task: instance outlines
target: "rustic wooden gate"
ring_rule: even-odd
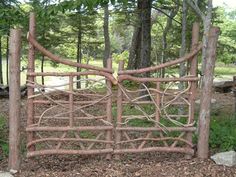
[[[191,52],[184,57],[157,66],[135,70],[123,70],[124,64],[121,60],[117,80],[113,77],[112,62],[109,58],[106,68],[102,68],[73,62],[69,60],[60,58],[51,53],[38,43],[35,36],[35,18],[33,13],[30,18],[30,27],[28,35],[29,49],[27,80],[28,92],[28,115],[26,132],[28,140],[27,147],[28,151],[26,156],[30,157],[39,155],[56,154],[106,154],[108,159],[113,154],[132,153],[158,151],[186,153],[189,157],[194,154],[192,139],[193,133],[196,130],[194,118],[194,109],[196,89],[198,79],[197,74],[197,54],[201,50],[202,46],[198,44],[198,36],[199,28],[197,24],[193,28],[193,35]],[[78,67],[83,70],[79,72],[35,72],[35,49],[54,62],[56,62],[77,68]],[[161,78],[157,76],[157,71],[163,68],[172,67],[182,62],[188,62],[188,75],[183,77],[170,75],[169,77]],[[39,78],[43,76],[56,78],[59,77],[64,78],[64,83],[60,84],[40,84]],[[113,93],[112,89],[112,84],[117,85],[118,91]],[[116,107],[116,117],[112,118],[112,109]],[[83,87],[76,88],[77,83]],[[179,89],[180,84],[182,88]]]
[[[54,55],[41,46],[35,39],[35,16],[31,13],[30,20],[30,27],[28,35],[29,49],[27,80],[28,92],[28,116],[26,129],[28,137],[27,147],[28,151],[27,156],[30,157],[38,155],[53,154],[99,154],[106,153],[108,158],[113,151],[112,144],[113,144],[112,137],[113,126],[112,121],[112,83],[116,84],[116,80],[113,76],[112,61],[108,59],[107,68],[103,68],[71,62],[70,60],[63,59]],[[35,72],[35,64],[34,59],[36,49],[52,61],[56,62],[77,68],[81,68],[82,72]],[[64,83],[58,84],[40,84],[38,78],[43,76],[55,81],[57,77],[63,78]],[[79,82],[82,88],[74,88]]]
[[[201,44],[198,44],[198,38],[199,28],[198,24],[194,24],[192,34],[192,44],[191,53],[190,53],[183,57],[157,66],[135,70],[123,70],[124,66],[123,62],[119,62],[118,82],[117,107],[117,126],[115,127],[116,133],[116,146],[114,152],[115,154],[126,153],[133,153],[157,151],[170,152],[177,152],[186,153],[188,158],[194,154],[194,150],[192,140],[193,133],[196,129],[196,126],[194,118],[194,109],[197,81],[198,81],[197,72],[197,54],[202,48]],[[188,61],[188,74],[183,77],[169,74],[169,78],[158,78],[157,71],[169,67],[175,67],[179,64]]]

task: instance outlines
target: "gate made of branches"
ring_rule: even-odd
[[[113,76],[112,63],[111,59],[108,59],[107,68],[103,68],[74,62],[56,56],[47,50],[37,42],[35,34],[35,18],[33,13],[30,17],[30,29],[27,38],[29,42],[29,50],[27,80],[28,92],[28,102],[27,106],[28,114],[26,131],[28,136],[27,151],[27,157],[50,154],[107,154],[107,158],[111,158],[111,154],[131,153],[157,151],[174,152],[180,152],[190,155],[194,154],[192,139],[193,132],[196,131],[194,117],[194,101],[196,93],[196,88],[198,79],[197,74],[197,55],[202,46],[198,42],[198,37],[199,27],[195,25],[193,29],[193,35],[191,52],[184,57],[156,66],[134,70],[123,70],[124,66],[123,60],[119,64],[119,70],[117,80]],[[80,72],[35,72],[35,52],[36,50],[51,60],[68,66],[79,67],[84,70]],[[186,76],[182,77],[174,76],[162,78],[157,77],[157,71],[163,68],[172,67],[188,60],[188,72]],[[61,84],[40,84],[37,79],[42,76],[47,77],[64,77],[65,83]],[[117,85],[117,92],[112,92],[112,84]],[[112,117],[112,110],[116,110],[116,116]],[[75,88],[79,81],[81,88]],[[181,84],[183,89],[178,89]]]
[[[198,42],[199,34],[199,24],[193,24],[191,51],[183,57],[155,66],[134,70],[124,70],[124,63],[120,60],[118,76],[114,79],[111,59],[107,59],[107,68],[103,68],[74,62],[67,59],[63,59],[51,53],[37,42],[35,32],[35,16],[32,12],[30,16],[29,32],[27,36],[29,43],[28,68],[27,75],[27,125],[26,129],[27,137],[27,156],[31,157],[40,155],[55,154],[105,154],[109,160],[114,153],[118,159],[120,154],[148,152],[155,151],[185,153],[188,158],[194,154],[193,135],[196,131],[196,122],[194,117],[195,101],[198,78],[197,73],[197,55],[203,46]],[[9,121],[9,169],[20,170],[20,61],[21,39],[21,29],[11,29],[10,38],[10,58]],[[217,27],[212,27],[209,33],[209,40],[207,50],[206,70],[203,74],[199,119],[198,142],[198,157],[207,159],[209,151],[208,145],[210,116],[211,91],[219,30]],[[81,72],[35,72],[35,54],[36,50],[54,62],[81,69]],[[183,78],[174,73],[167,75],[163,78],[158,77],[158,70],[165,68],[168,74],[168,68],[175,69],[182,62],[186,62],[187,73]],[[40,77],[51,77],[52,84],[40,84]],[[63,83],[57,83],[57,78],[63,78]],[[78,84],[82,87],[77,88]]]

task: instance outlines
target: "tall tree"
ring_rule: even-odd
[[[105,47],[104,51],[103,66],[106,67],[107,65],[107,59],[109,58],[111,51],[110,41],[109,30],[109,5],[107,4],[105,4],[104,9],[104,23],[103,27],[104,33],[104,39]]]
[[[198,0],[190,0],[186,2],[188,3],[188,4],[201,19],[203,23],[204,28],[202,42],[203,40],[202,57],[202,63],[201,72],[203,73],[205,72],[206,56],[207,47],[209,35],[210,28],[212,23],[211,24],[212,16],[212,11],[213,9],[212,0],[208,0],[206,12],[204,14],[204,8],[202,11],[199,7],[199,3]],[[205,3],[202,1],[201,1],[201,3]]]
[[[0,84],[4,85],[3,84],[3,78],[2,65],[2,37],[0,34]]]
[[[152,0],[142,0],[142,5],[141,18],[142,22],[141,35],[141,61],[139,67],[140,68],[142,68],[150,66],[151,62],[150,63],[151,51],[151,14]]]
[[[78,27],[77,31],[78,29],[77,36],[77,50],[76,57],[77,63],[82,63],[82,29],[81,14],[81,7],[78,7],[77,11],[76,15],[77,13],[78,21]],[[76,85],[77,88],[81,88],[81,82],[77,82]],[[77,67],[77,72],[81,72],[81,68]],[[82,78],[79,76],[77,76],[77,80],[79,80]]]
[[[182,5],[182,22],[181,39],[181,47],[180,51],[179,56],[182,57],[185,55],[186,51],[186,39],[187,23],[187,5],[186,0],[183,0]],[[180,77],[183,77],[184,76],[186,72],[185,63],[183,62],[184,63],[180,63],[179,73]],[[180,84],[180,89],[182,89],[183,85],[184,84]]]
[[[127,68],[130,69],[136,69],[138,68],[138,64],[140,61],[140,56],[141,42],[141,38],[142,22],[141,17],[142,5],[142,1],[140,0],[137,1],[137,6],[135,14],[135,18],[134,29],[131,44],[129,51],[129,55],[128,64]]]
[[[137,2],[136,23],[133,34],[130,50],[130,52],[128,64],[128,68],[130,69],[134,69],[146,67],[150,66],[151,62],[150,63],[151,51],[151,25],[152,27],[151,20],[151,16],[152,0],[138,0]]]

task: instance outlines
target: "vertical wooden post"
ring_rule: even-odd
[[[10,51],[9,49],[10,55],[9,64],[10,68],[9,97],[9,169],[17,170],[18,171],[20,167],[20,129],[20,106],[21,102],[20,83],[20,62],[21,40],[21,30],[17,29],[11,29],[10,34]]]
[[[160,103],[161,98],[159,93],[157,93],[156,96],[156,106],[157,104],[158,108],[156,108],[156,111],[155,118],[157,122],[160,122],[160,114],[159,109],[160,111],[160,107],[161,101]],[[156,84],[156,88],[159,92],[160,90],[160,82],[157,82]]]
[[[209,39],[206,54],[206,64],[204,73],[202,86],[201,93],[200,104],[199,125],[198,147],[197,157],[201,158],[208,158],[209,148],[209,133],[210,119],[210,115],[211,97],[212,93],[213,77],[215,64],[216,56],[217,42],[219,34],[220,29],[216,27],[212,27],[210,30],[209,35]]]
[[[28,62],[28,71],[26,72],[34,72],[35,68],[35,50],[33,45],[29,42]],[[27,126],[29,126],[34,123],[34,109],[33,98],[28,98],[27,101]],[[35,15],[34,13],[30,13],[29,26],[29,32],[31,35],[31,36],[35,38],[35,27],[36,29]],[[28,86],[27,91],[28,97],[32,96],[34,93],[34,88]],[[28,132],[27,135],[27,141],[30,142],[33,140],[33,136],[34,136],[33,132]],[[27,79],[28,81],[33,82],[34,82],[34,76],[28,76]],[[31,151],[35,150],[35,146],[34,145],[28,148],[30,149],[27,150]]]
[[[69,93],[70,91],[69,96],[69,112],[70,110],[69,116],[70,120],[69,121],[69,126],[72,127],[74,126],[74,118],[73,113],[74,109],[74,105],[73,101],[74,103],[73,92],[73,77],[71,74],[69,77]]]
[[[122,102],[123,94],[121,89],[118,84],[117,99],[117,127],[120,127],[122,122],[122,110],[123,112],[122,106]],[[116,131],[116,143],[118,143],[121,141],[121,131],[119,130],[120,131]],[[118,71],[120,71],[124,69],[124,62],[122,59],[119,63],[119,66]],[[116,145],[116,149],[120,149],[120,145],[118,144]],[[118,155],[116,155],[116,159],[118,159],[121,157]],[[118,82],[119,84],[119,81]]]
[[[161,113],[159,111],[161,110],[160,105],[161,107],[161,97],[160,93],[156,93],[156,106],[157,104],[158,108],[156,108],[155,120],[159,123],[161,118]],[[159,91],[161,91],[161,84],[162,83],[158,82],[156,84],[156,89]],[[164,137],[162,132],[160,131],[159,133],[161,138],[162,138]],[[168,146],[168,145],[166,141],[164,141],[164,144],[167,148]]]
[[[106,107],[107,121],[111,123],[112,123],[112,95],[108,98]],[[112,84],[110,80],[108,78],[106,81],[108,91],[107,89],[107,94],[111,94],[112,90]],[[112,139],[112,131],[110,130],[108,130],[106,135],[106,139],[107,141],[111,141]],[[112,69],[112,60],[110,57],[107,61],[107,67],[108,69]],[[107,154],[106,159],[110,160],[111,158],[111,154]],[[106,148],[111,148],[111,144],[106,144]]]
[[[189,97],[190,109],[190,116],[188,121],[189,123],[193,123],[194,119],[195,101],[197,85],[197,83],[198,82],[194,81],[189,83],[191,84],[190,88],[190,93],[191,93]],[[196,21],[193,25],[192,32],[192,36],[191,51],[192,51],[197,48],[199,37],[199,23],[196,23]],[[190,75],[195,76],[197,76],[197,70],[198,64],[197,57],[199,56],[195,55],[190,61],[190,72],[189,70]],[[192,132],[187,132],[186,136],[186,140],[190,142],[191,144],[192,140]],[[184,156],[188,159],[189,159],[193,156],[189,155]]]

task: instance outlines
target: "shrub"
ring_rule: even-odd
[[[4,154],[0,154],[0,159],[4,158],[3,157],[3,156],[7,156],[9,151],[9,149],[7,139],[8,135],[7,128],[6,129],[7,124],[6,120],[1,114],[0,117],[0,153],[2,153]]]
[[[213,117],[212,121],[211,119],[210,132],[210,137],[209,142],[210,148],[215,149],[220,149],[220,151],[223,151],[236,150],[236,120],[235,116],[233,116],[229,118],[219,118]]]

